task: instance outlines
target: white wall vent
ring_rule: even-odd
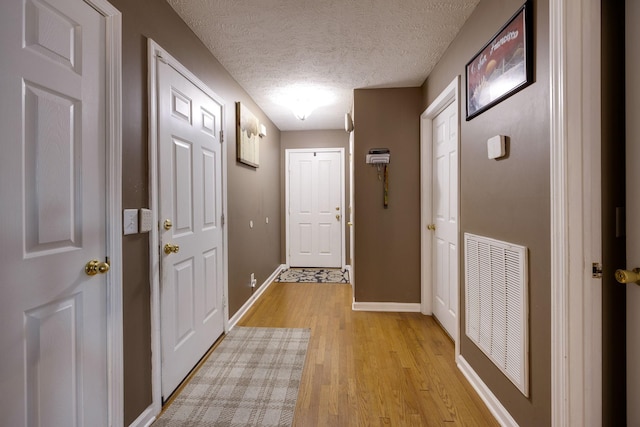
[[[495,364],[516,386],[525,396],[529,396],[528,305],[528,290],[527,251],[526,247],[515,245],[476,235],[465,233],[464,237],[465,251],[465,267],[466,323],[466,334]]]

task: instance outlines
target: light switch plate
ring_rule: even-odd
[[[140,208],[140,227],[139,229],[140,233],[148,232],[151,231],[153,224],[152,211],[148,209],[144,208]]]
[[[125,235],[134,234],[138,233],[138,209],[124,209],[123,216],[123,234]]]
[[[497,135],[495,137],[489,138],[487,142],[488,156],[489,159],[496,159],[502,157],[506,154],[505,145],[505,135]]]

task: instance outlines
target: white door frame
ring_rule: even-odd
[[[550,175],[551,203],[551,413],[553,426],[600,425],[602,417],[602,399],[601,280],[591,278],[591,262],[601,262],[601,213],[600,209],[601,177],[600,158],[601,134],[600,31],[592,31],[601,27],[600,0],[550,0],[549,8],[550,24]]]
[[[432,296],[433,290],[433,267],[431,263],[433,256],[433,242],[434,234],[427,230],[427,225],[433,222],[432,185],[433,143],[433,119],[447,107],[454,102],[457,106],[458,116],[457,144],[460,151],[460,104],[459,100],[460,76],[456,76],[451,82],[420,116],[420,120],[421,186],[421,313],[427,315],[432,315],[433,300]],[[458,295],[458,320],[456,324],[454,340],[455,344],[455,354],[456,360],[460,353],[459,344],[459,326],[460,299]],[[460,168],[458,163],[458,200],[460,196]],[[460,222],[458,213],[457,241],[460,242]],[[460,258],[460,251],[458,251],[458,266]]]
[[[349,189],[349,219],[348,224],[350,236],[350,252],[349,250],[350,258],[347,267],[349,271],[349,280],[353,288],[355,288],[355,226],[354,222],[355,214],[355,195],[354,164],[354,134],[353,130],[349,134],[349,180],[350,184]]]
[[[217,95],[200,80],[153,40],[148,38],[149,130],[149,144],[150,196],[149,205],[152,210],[153,224],[159,224],[158,213],[158,151],[157,70],[156,60],[162,61],[178,71],[192,83],[222,106],[221,129],[224,134],[226,111],[224,100]],[[159,237],[158,226],[152,228],[149,238],[151,298],[151,336],[152,358],[152,404],[143,414],[144,418],[151,420],[160,413],[162,406],[161,379],[161,342],[160,319],[160,280]],[[224,331],[228,333],[228,244],[227,225],[223,224],[223,307]],[[222,139],[222,210],[224,218],[227,218],[227,155],[226,142]]]
[[[340,170],[341,178],[340,199],[343,206],[342,213],[340,220],[341,240],[341,264],[343,271],[346,267],[345,256],[346,240],[344,223],[345,219],[344,205],[345,185],[345,150],[341,147],[336,148],[318,148],[288,149],[285,150],[285,216],[286,250],[286,268],[290,267],[290,234],[289,230],[290,216],[289,202],[290,180],[290,173],[289,169],[290,153],[327,152],[338,152],[340,155]]]
[[[105,112],[106,148],[106,213],[107,253],[110,257],[110,269],[107,278],[107,304],[108,398],[108,426],[121,426],[124,422],[124,394],[123,381],[124,377],[123,358],[123,302],[122,287],[123,279],[122,256],[122,90],[122,13],[105,0],[84,0],[105,17],[106,28],[105,67],[105,91],[107,108]]]

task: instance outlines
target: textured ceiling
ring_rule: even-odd
[[[281,130],[341,129],[344,125],[344,115],[352,107],[352,91],[357,88],[412,87],[421,85],[473,10],[478,0],[166,0],[176,11],[221,63]],[[301,96],[308,87],[315,91],[309,98],[326,104],[316,108],[304,122],[296,119],[286,104]]]

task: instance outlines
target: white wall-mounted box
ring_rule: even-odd
[[[488,158],[491,159],[496,159],[505,156],[506,153],[505,140],[506,139],[504,135],[496,135],[495,137],[489,138],[487,142]]]

